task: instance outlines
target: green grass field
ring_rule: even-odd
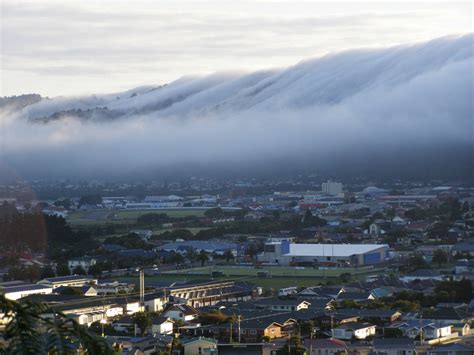
[[[68,214],[67,220],[71,225],[82,226],[88,226],[112,224],[117,224],[121,225],[125,224],[135,224],[139,216],[149,213],[164,213],[171,217],[180,218],[178,217],[195,216],[200,217],[204,216],[206,209],[162,209],[158,210],[125,210],[113,211],[105,210],[83,211],[75,211]]]
[[[180,217],[195,216],[200,217],[204,216],[206,209],[158,209],[156,210],[121,210],[116,213],[119,219],[123,218],[128,219],[135,219],[145,214],[152,213],[164,213],[171,217],[179,218]]]
[[[380,273],[384,271],[383,269],[369,269],[343,268],[324,270],[310,268],[274,267],[265,267],[257,268],[253,267],[231,266],[214,266],[210,267],[201,267],[190,269],[165,271],[164,274],[194,274],[209,275],[211,271],[221,271],[226,277],[239,276],[255,276],[256,278],[258,272],[264,271],[268,272],[268,276],[283,277],[299,277],[336,278],[345,273],[349,273],[352,275],[370,275]]]

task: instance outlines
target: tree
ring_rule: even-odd
[[[62,295],[83,295],[83,294],[80,288],[76,287],[65,287],[61,292]]]
[[[55,275],[55,273],[52,267],[48,265],[41,270],[41,274],[40,278],[42,279],[54,277]]]
[[[74,268],[72,273],[78,275],[86,275],[86,271],[79,265]]]
[[[205,211],[204,215],[209,218],[220,218],[224,216],[225,216],[225,212],[219,207],[215,207],[217,208],[212,208],[206,211]]]
[[[427,266],[426,262],[423,256],[419,254],[414,254],[408,261],[408,265],[415,268],[415,269],[426,268]]]
[[[230,260],[233,259],[234,259],[234,255],[230,249],[229,249],[225,250],[225,251],[223,255],[226,259],[226,261],[228,264]]]
[[[102,265],[98,264],[94,264],[96,265],[93,265],[89,268],[88,273],[89,275],[93,275],[95,277],[101,276],[103,269]]]
[[[176,252],[172,252],[172,253],[168,259],[170,263],[179,264],[183,263],[184,262],[184,258],[181,254]]]
[[[257,256],[258,250],[256,244],[252,243],[253,244],[248,244],[245,250],[245,254],[248,256],[253,260],[255,256],[256,254]]]
[[[150,314],[147,312],[138,312],[132,315],[132,319],[135,325],[139,328],[140,328],[141,334],[142,336],[146,334],[148,330],[152,325],[152,320]]]
[[[440,249],[436,249],[433,254],[433,258],[432,261],[439,264],[438,265],[439,267],[443,264],[447,263],[448,261],[448,253]]]
[[[74,344],[79,344],[81,348],[89,354],[114,354],[113,350],[109,347],[105,340],[95,335],[90,333],[82,326],[72,319],[63,314],[52,309],[47,305],[30,301],[20,303],[6,299],[3,295],[0,295],[0,314],[2,314],[2,320],[8,322],[2,334],[4,342],[0,343],[0,354],[70,354]]]
[[[204,266],[205,263],[208,262],[209,258],[207,252],[205,250],[201,250],[198,255],[197,258],[197,260],[201,262],[201,266]]]
[[[67,265],[63,263],[64,264],[59,264],[56,269],[56,272],[58,276],[66,276],[70,275],[70,270]]]
[[[79,201],[79,205],[86,205],[84,204],[91,205],[95,205],[102,204],[102,197],[101,197],[97,194],[95,195],[86,195],[81,197]]]

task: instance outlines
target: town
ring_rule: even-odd
[[[18,307],[39,304],[73,322],[120,354],[266,354],[270,355],[383,354],[465,355],[474,353],[474,187],[441,181],[423,182],[374,182],[358,179],[343,182],[312,175],[301,175],[295,178],[266,179],[260,178],[224,179],[196,178],[162,181],[115,183],[96,181],[84,183],[71,181],[14,181],[0,186],[0,291],[4,300]],[[3,342],[8,343],[9,328],[20,326],[21,319],[4,312],[1,318]],[[81,346],[71,341],[73,350],[81,354]]]

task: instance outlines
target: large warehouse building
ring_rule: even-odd
[[[266,243],[262,254],[258,255],[258,262],[285,265],[314,264],[332,266],[345,266],[350,265],[354,266],[371,265],[380,263],[386,260],[388,253],[388,246],[381,244],[297,244],[284,240],[285,241],[271,242]]]

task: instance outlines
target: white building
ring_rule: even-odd
[[[385,261],[388,253],[388,246],[381,244],[297,244],[285,240],[278,242],[270,242],[265,244],[263,253],[257,256],[259,262],[283,265],[289,265],[301,263],[312,263],[325,266],[370,265],[381,263]]]
[[[5,298],[12,300],[17,300],[26,296],[34,294],[52,294],[52,287],[47,286],[43,285],[33,284],[27,284],[25,285],[18,285],[6,287],[0,289],[0,293],[4,294]]]
[[[342,183],[329,181],[325,183],[322,183],[322,192],[328,195],[336,196],[340,194],[342,194],[343,188],[343,187]]]
[[[376,330],[376,326],[368,323],[349,322],[343,324],[339,327],[332,330],[332,334],[334,338],[339,339],[350,340],[354,338],[362,340],[375,335]]]
[[[90,284],[97,284],[97,280],[86,276],[76,275],[71,275],[69,276],[63,276],[48,278],[38,281],[37,284],[42,285],[50,286],[54,289],[61,286],[79,287]]]
[[[97,260],[91,257],[85,256],[84,257],[80,257],[68,260],[68,267],[71,273],[78,267],[80,267],[88,273],[90,268],[91,267],[97,264]]]

